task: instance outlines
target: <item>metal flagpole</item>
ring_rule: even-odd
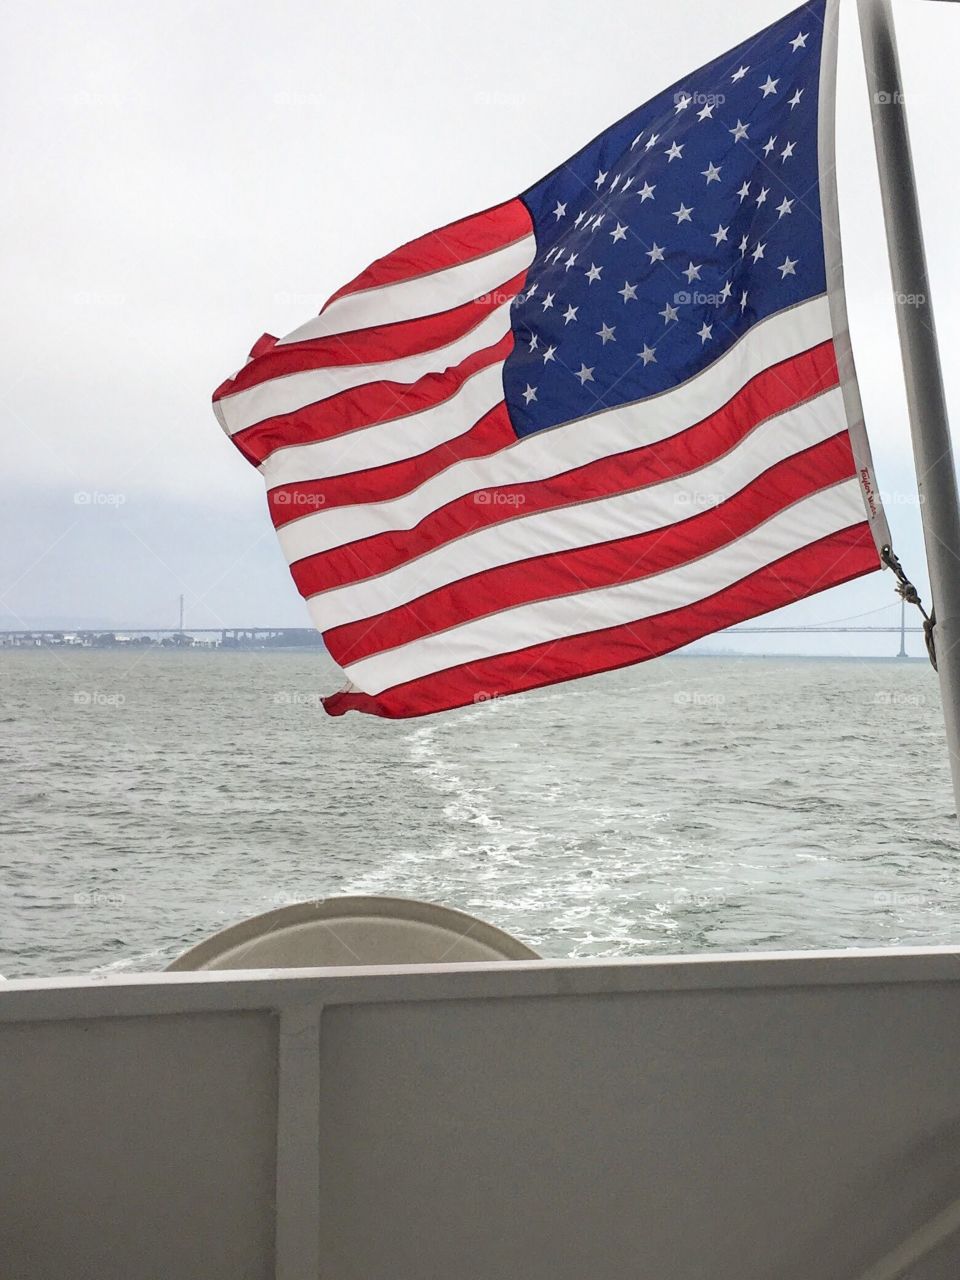
[[[955,800],[960,815],[960,506],[927,270],[894,25],[890,0],[857,0],[869,94],[900,341],[928,567],[936,618],[935,643]]]

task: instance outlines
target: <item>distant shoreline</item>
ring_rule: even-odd
[[[76,645],[40,644],[0,645],[0,655],[11,653],[26,654],[61,653],[66,649],[71,655],[127,652],[132,650],[165,654],[215,655],[219,656],[243,653],[270,654],[318,654],[335,661],[323,644],[296,645],[292,644],[180,645],[118,643],[111,645]],[[773,652],[693,651],[678,651],[659,656],[668,660],[789,661],[875,662],[928,665],[926,655],[852,654]]]

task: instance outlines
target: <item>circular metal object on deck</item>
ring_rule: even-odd
[[[169,970],[212,970],[452,963],[538,959],[537,953],[504,931],[457,910],[414,900],[375,896],[355,896],[294,903],[237,923],[190,948],[168,966]]]

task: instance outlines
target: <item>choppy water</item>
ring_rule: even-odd
[[[505,927],[548,956],[632,956],[663,952],[960,942],[960,847],[950,791],[934,673],[920,663],[676,658],[431,719],[392,723],[356,716],[330,721],[318,700],[338,682],[329,662],[311,653],[13,652],[0,653],[0,971],[9,977],[107,969],[158,969],[195,941],[233,921],[289,901],[346,893],[390,893],[452,904]]]

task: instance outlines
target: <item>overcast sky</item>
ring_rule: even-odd
[[[374,258],[435,226],[517,194],[619,116],[793,7],[761,0],[630,1],[490,0],[478,7],[431,0],[280,1],[274,4],[1,0],[0,10],[0,151],[5,195],[0,208],[0,289],[5,315],[0,400],[5,459],[0,476],[0,625],[173,625],[180,591],[193,625],[308,625],[267,517],[262,481],[222,434],[210,410],[210,394],[264,331],[282,335],[316,312],[329,294]],[[840,36],[839,177],[850,314],[867,422],[896,544],[908,569],[925,585],[925,570],[876,173],[853,1],[846,0]],[[960,194],[954,121],[960,40],[960,6],[921,0],[896,0],[901,51],[949,400],[960,423],[960,255],[956,246]],[[787,616],[805,621],[833,620],[878,609],[893,601],[890,575],[873,575],[793,607]],[[867,651],[868,643],[840,639],[831,649]]]

